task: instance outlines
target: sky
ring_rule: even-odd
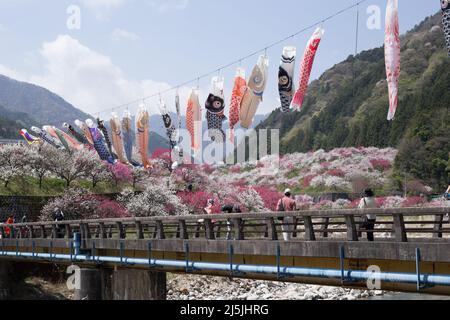
[[[225,78],[225,97],[229,101],[236,67],[243,66],[249,74],[266,46],[317,22],[344,8],[351,6],[357,0],[285,0],[281,2],[274,0],[42,0],[0,0],[0,74],[42,86],[58,94],[78,108],[93,115],[108,116],[113,108],[172,87],[210,72],[261,49],[258,54],[200,80],[201,100],[206,99],[212,76],[219,74]],[[352,9],[324,23],[325,34],[316,57],[311,80],[318,78],[324,71],[345,59],[355,51],[357,9]],[[263,102],[258,110],[258,114],[267,114],[279,105],[277,75],[283,46],[292,45],[297,47],[296,77],[298,77],[299,62],[314,28],[267,50],[270,61],[269,78]],[[384,21],[386,0],[368,0],[359,6],[359,51],[381,46],[384,40]],[[399,0],[400,32],[405,33],[426,17],[440,11],[439,0]],[[197,86],[197,81],[179,89],[183,105],[191,87]],[[144,101],[152,114],[158,112],[157,102],[159,97]],[[174,90],[162,96],[174,112]],[[138,106],[137,102],[128,106],[132,111]]]

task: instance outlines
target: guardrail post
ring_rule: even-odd
[[[394,223],[395,237],[397,242],[408,242],[406,230],[404,220],[404,216],[401,214],[395,214],[393,215]]]
[[[32,239],[36,236],[34,234],[34,230],[33,226],[29,226],[28,228],[29,234],[29,238]]]
[[[300,220],[296,217],[294,217],[293,220],[293,232],[292,236],[293,238],[297,238],[298,232],[297,233],[298,224],[298,220]]]
[[[126,237],[126,235],[124,231],[123,224],[121,222],[117,222],[116,224],[118,229],[119,235],[119,239],[125,239]]]
[[[347,237],[348,241],[358,241],[358,236],[356,224],[354,215],[346,215],[345,217],[347,228]]]
[[[184,220],[180,220],[179,223],[179,238],[182,239],[186,240],[189,239],[189,234],[188,236],[186,221]]]
[[[164,226],[162,221],[158,220],[157,222],[156,220],[156,231],[157,239],[162,240],[166,239],[165,238]]]
[[[242,219],[238,218],[234,218],[236,219],[232,219],[233,223],[235,236],[235,240],[244,240],[245,238],[243,230],[243,223]]]
[[[136,236],[138,240],[140,240],[144,239],[144,236],[142,224],[140,221],[136,221]]]
[[[305,216],[304,218],[305,236],[305,240],[310,241],[314,241],[316,240],[314,228],[311,216]]]
[[[68,223],[65,227],[65,238],[67,239],[71,239],[72,237],[72,232],[71,227]]]
[[[268,218],[266,219],[267,229],[267,234],[268,238],[274,241],[276,241],[278,240],[278,236],[275,223],[274,218]]]
[[[45,239],[47,238],[45,226],[43,225],[40,226],[41,232],[41,238]]]
[[[211,219],[205,219],[204,224],[205,224],[206,236],[207,240],[215,240],[214,228],[214,224],[213,224]]]
[[[52,226],[52,234],[51,238],[55,239],[56,238],[58,237],[58,233],[57,226],[58,225],[54,224]]]
[[[328,238],[328,231],[327,233],[328,230],[330,217],[329,219],[328,217],[323,219],[323,238]]]
[[[433,234],[433,238],[437,239],[439,238],[443,238],[442,227],[443,227],[444,215],[436,215],[435,218],[435,222],[436,222],[433,228],[434,232]]]
[[[99,237],[101,239],[105,239],[107,238],[107,234],[105,226],[103,222],[100,222],[99,224],[99,228],[100,232]]]
[[[90,228],[88,223],[84,223],[83,226],[85,230],[85,239],[91,239],[91,235]]]

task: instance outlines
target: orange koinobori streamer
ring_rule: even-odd
[[[247,84],[245,76],[245,70],[241,68],[238,68],[236,74],[234,82],[234,87],[232,93],[229,114],[229,122],[230,134],[229,138],[230,142],[234,144],[235,140],[234,130],[236,125],[239,123],[240,118],[239,116],[241,103],[247,87]]]
[[[147,110],[144,105],[141,105],[137,116],[136,126],[137,132],[137,144],[139,152],[141,156],[142,163],[145,169],[151,168],[151,164],[149,158],[148,152],[149,140],[149,114]]]
[[[192,89],[189,95],[189,98],[187,103],[186,118],[186,125],[191,137],[191,146],[192,150],[197,151],[200,149],[201,140],[201,136],[202,124],[201,126],[202,118],[202,112],[199,100],[199,94],[198,89]]]
[[[398,104],[398,86],[399,84],[401,52],[399,27],[398,10],[398,0],[388,0],[386,12],[385,46],[385,57],[386,71],[389,94],[389,105],[388,122],[394,119]]]

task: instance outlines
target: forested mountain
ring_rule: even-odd
[[[39,125],[39,122],[26,113],[9,111],[4,107],[0,105],[0,139],[20,139],[20,129],[25,128],[29,128],[30,126]]]
[[[31,84],[14,80],[10,78],[0,75],[0,104],[6,109],[10,111],[24,113],[35,119],[40,123],[61,126],[63,122],[72,121],[76,119],[86,119],[90,116],[79,110],[59,96],[44,88]]]
[[[279,109],[273,112],[258,128],[277,128],[281,130],[281,149],[282,153],[304,152],[320,149],[329,150],[338,147],[396,147],[400,150],[396,162],[397,176],[402,176],[406,172],[437,187],[449,184],[450,118],[449,108],[450,100],[450,59],[447,54],[441,22],[441,12],[427,19],[401,37],[402,61],[399,94],[399,103],[396,118],[392,123],[386,120],[389,107],[383,47],[362,52],[356,56],[352,56],[328,70],[317,80],[311,83],[302,111],[283,115]]]

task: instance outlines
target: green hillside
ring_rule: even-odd
[[[384,47],[362,52],[355,57],[351,56],[345,61],[336,65],[327,71],[317,80],[311,83],[302,111],[283,115],[279,109],[275,111],[257,128],[277,128],[281,130],[281,149],[282,153],[304,152],[320,149],[329,150],[338,147],[398,147],[400,152],[396,162],[397,173],[399,177],[404,175],[404,171],[439,188],[449,183],[450,119],[449,109],[450,99],[450,60],[447,55],[441,23],[441,12],[424,21],[402,37],[402,70],[400,79],[399,104],[395,121],[391,122],[386,121],[389,102],[384,60]]]

